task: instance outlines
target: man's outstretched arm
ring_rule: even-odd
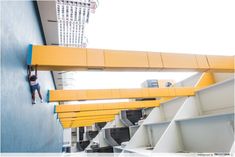
[[[35,65],[35,75],[37,78],[37,65]]]
[[[30,79],[31,73],[31,67],[32,66],[28,65],[27,74],[28,72],[28,81]]]

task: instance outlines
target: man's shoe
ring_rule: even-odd
[[[35,100],[31,102],[33,103],[31,104],[36,104],[36,100]]]
[[[39,100],[41,101],[41,103],[45,102],[42,100],[44,99]]]

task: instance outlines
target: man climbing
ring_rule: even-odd
[[[36,89],[40,98],[41,102],[42,104],[43,102],[43,101],[40,91],[40,86],[37,80],[37,64],[35,67],[35,72],[34,76],[32,73],[31,75],[32,66],[28,65],[28,79],[30,86],[30,88],[32,96],[32,104],[36,104],[35,93]]]

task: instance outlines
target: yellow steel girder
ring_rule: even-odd
[[[56,111],[58,114],[58,116],[63,127],[81,126],[85,125],[83,124],[84,120],[89,122],[84,124],[88,126],[90,125],[90,120],[97,122],[98,119],[100,123],[100,119],[105,120],[109,119],[108,120],[116,115],[121,111],[119,110],[128,109],[144,108],[151,107],[155,107],[160,105],[159,101],[140,101],[136,102],[116,103],[96,104],[92,104],[72,105],[60,105],[56,106]],[[78,122],[78,125],[74,125],[77,124]]]
[[[212,72],[206,72],[202,73],[202,74],[198,81],[194,87],[195,87],[195,91],[197,91],[201,89],[211,85],[215,83],[215,81],[214,76]],[[162,103],[163,103],[170,100],[171,99],[175,97],[164,97],[160,99],[159,102]]]
[[[29,45],[29,51],[27,61],[27,65],[38,65],[38,70],[52,70],[59,71],[84,70],[96,68],[106,70],[140,70],[144,71],[148,69],[153,70],[161,71],[166,70],[183,71],[207,71],[209,70],[219,72],[234,72],[234,56],[224,56],[206,55],[186,54],[168,53],[150,52],[144,51],[138,52],[134,51],[114,50],[95,49],[81,48],[76,48],[56,46],[47,46]]]
[[[215,82],[214,76],[213,73],[209,72],[204,72],[206,73],[203,73],[198,81],[195,86],[196,90],[196,91],[208,86],[214,84]]]
[[[87,90],[49,90],[48,99],[48,101],[52,102],[61,101],[68,101],[85,100],[89,100],[108,99],[127,99],[132,98],[130,99],[137,98],[147,98],[164,97],[168,97],[189,96],[193,96],[195,93],[195,88],[193,87],[173,87],[169,88],[150,88],[130,89],[107,89]]]
[[[84,121],[88,120],[101,119],[110,118],[114,118],[115,114],[111,115],[98,115],[94,116],[92,115],[84,117],[69,118],[60,118],[60,122],[63,123],[73,122],[78,121]]]
[[[110,103],[106,103],[88,104],[83,104],[75,105],[77,104],[69,105],[65,104],[61,105],[57,105],[56,107],[56,111],[57,113],[64,112],[76,112],[87,111],[110,110],[114,110],[119,109],[117,110],[124,109],[131,109],[142,108],[155,107],[160,106],[160,102],[158,100],[155,100],[151,101],[140,101],[124,102]]]
[[[109,115],[115,115],[119,113],[121,111],[118,109],[114,110],[104,110],[92,111],[76,112],[72,112],[58,113],[58,117],[59,119],[66,118],[74,118],[85,117],[94,116]]]
[[[91,122],[89,121],[95,119],[97,120],[104,119],[109,120],[116,114],[118,114],[121,109],[129,109],[149,107],[154,107],[159,106],[161,102],[162,103],[174,97],[166,97],[159,100],[151,101],[144,101],[116,103],[97,104],[67,105],[60,105],[56,107],[56,111],[59,115],[60,120],[64,128],[76,127],[83,126],[89,126],[93,124],[95,122]],[[195,86],[195,90],[197,91],[203,88],[211,85],[215,83],[214,77],[213,73],[209,72],[207,72],[202,74],[202,75],[198,81]],[[118,109],[116,110],[109,110],[111,109]],[[114,115],[109,115],[112,113]]]
[[[110,117],[110,118],[97,119],[87,120],[80,121],[70,122],[63,122],[61,123],[64,129],[65,128],[73,128],[85,126],[90,126],[94,124],[94,123],[103,122],[108,122],[114,120],[114,117]]]
[[[67,123],[72,124],[83,122],[86,121],[92,121],[97,122],[95,121],[99,120],[114,119],[115,117],[115,115],[103,115],[99,116],[92,116],[86,117],[72,118],[68,118],[60,119],[60,122],[63,124],[69,124]]]

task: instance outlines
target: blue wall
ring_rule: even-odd
[[[37,100],[38,104],[34,105],[31,104],[31,98],[29,86],[26,80],[27,71],[26,68],[26,63],[27,51],[29,43],[36,44],[43,44],[43,39],[42,32],[40,29],[40,20],[36,11],[34,2],[24,1],[6,2],[1,2],[1,56],[2,61],[1,74],[1,129],[1,152],[60,152],[62,147],[62,141],[63,131],[61,126],[54,113],[54,109],[53,104],[40,104],[38,98]],[[50,72],[39,72],[39,81],[41,85],[41,91],[46,99],[46,93],[48,89],[54,89],[52,77]]]

